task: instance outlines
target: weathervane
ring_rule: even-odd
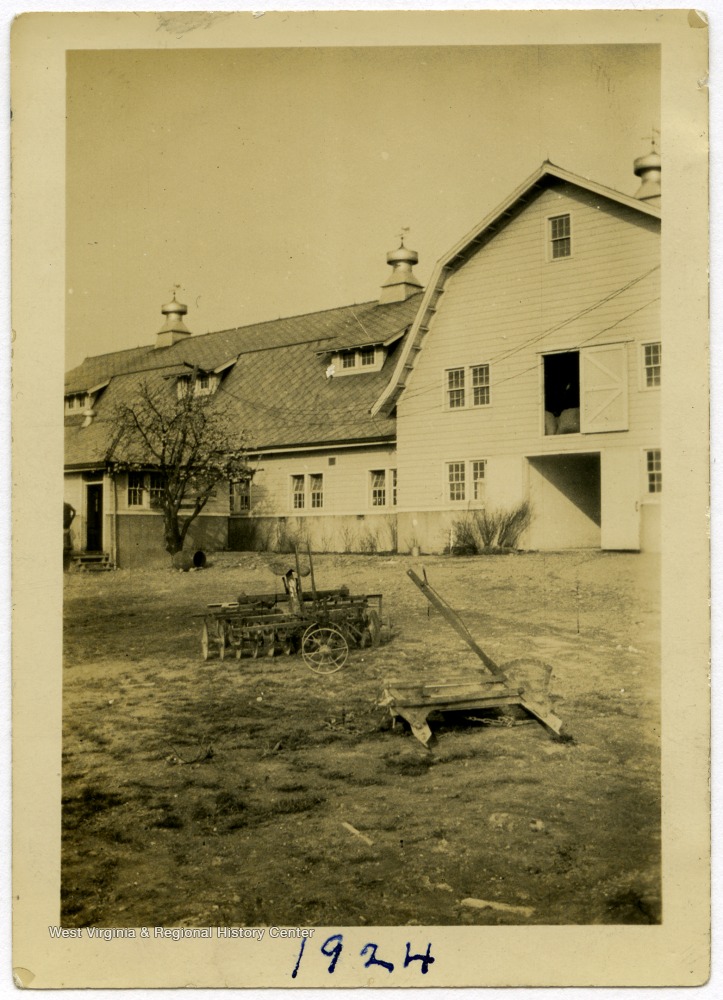
[[[403,248],[404,244],[405,235],[410,231],[410,227],[402,227],[400,233],[400,247]]]
[[[657,152],[656,144],[660,141],[655,137],[660,135],[660,130],[652,126],[651,129],[652,134],[648,136],[641,137],[642,139],[651,141],[652,148],[652,152]]]

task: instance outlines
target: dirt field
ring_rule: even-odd
[[[477,661],[406,577],[407,557],[316,556],[316,584],[327,589],[345,583],[354,592],[382,592],[395,627],[392,642],[375,650],[354,650],[341,672],[323,678],[309,671],[299,656],[201,662],[198,619],[206,603],[275,588],[263,555],[219,554],[207,570],[89,573],[65,578],[66,647],[64,691],[62,918],[65,926],[214,925],[380,925],[652,923],[660,921],[659,672],[659,564],[654,556],[576,552],[468,558],[423,557],[430,582],[455,606],[484,650],[501,664],[521,656],[538,655],[554,667],[555,710],[573,741],[557,742],[537,723],[504,726],[447,717],[437,724],[430,752],[376,704],[384,676],[438,678],[441,672],[476,666]],[[524,913],[459,905],[470,897],[528,908]]]

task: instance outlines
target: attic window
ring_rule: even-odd
[[[565,214],[549,218],[550,258],[553,260],[570,257],[571,255],[571,219],[569,214]]]
[[[219,383],[219,376],[205,372],[198,372],[194,385],[194,396],[212,395],[216,390]],[[192,380],[192,375],[180,375],[177,384],[177,390],[179,398],[186,394],[189,390]]]
[[[85,406],[88,393],[75,393],[67,396],[66,399],[66,411],[82,411]]]
[[[331,361],[334,370],[333,374],[337,376],[360,374],[362,371],[366,373],[377,372],[382,369],[386,355],[386,351],[382,345],[368,346],[339,350],[333,354]]]

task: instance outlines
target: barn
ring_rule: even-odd
[[[316,551],[443,551],[453,543],[460,520],[485,510],[506,511],[527,502],[532,514],[520,544],[533,549],[599,548],[636,551],[659,548],[662,459],[660,436],[661,339],[660,334],[660,157],[655,150],[633,164],[640,183],[635,196],[619,193],[547,162],[439,260],[425,291],[415,275],[416,253],[403,245],[386,255],[391,270],[376,299],[364,303],[196,336],[186,326],[187,308],[174,299],[162,308],[164,324],[148,346],[91,357],[67,373],[65,389],[65,499],[78,513],[70,533],[76,558],[126,568],[167,561],[155,501],[160,485],[153,469],[118,473],[107,460],[116,407],[151,379],[175,393],[193,371],[195,390],[209,394],[243,432],[253,473],[249,480],[222,485],[191,528],[189,545],[210,550],[279,549],[308,542]]]
[[[400,536],[413,535],[424,550],[440,551],[463,512],[486,508],[506,510],[527,501],[533,513],[524,543],[535,550],[587,547],[624,551],[659,548],[662,459],[660,436],[661,339],[660,334],[660,157],[655,151],[634,161],[641,184],[635,197],[623,195],[546,163],[438,262],[390,381],[371,411],[377,415],[396,413]]]

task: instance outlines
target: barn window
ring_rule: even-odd
[[[390,470],[391,479],[392,499],[392,505],[395,506],[397,505],[397,472],[396,468]]]
[[[302,475],[294,475],[292,478],[292,505],[294,509],[304,509],[305,505],[305,477]]]
[[[342,367],[343,369],[347,369],[354,368],[356,364],[356,355],[354,351],[348,351],[341,354]]]
[[[569,213],[549,218],[550,256],[552,260],[571,257],[571,222]]]
[[[128,477],[128,506],[143,506],[143,498],[145,483],[145,475],[141,472],[129,472]]]
[[[660,449],[647,450],[646,456],[647,478],[647,488],[649,494],[662,493],[662,461]]]
[[[157,508],[162,505],[165,482],[165,478],[161,473],[153,472],[149,474],[148,487],[150,507]]]
[[[646,388],[661,387],[662,346],[660,342],[656,342],[643,345],[644,353],[644,383]]]
[[[471,376],[473,399],[473,406],[488,405],[490,402],[489,364],[473,366],[471,369]]]
[[[240,481],[229,481],[229,509],[231,514],[238,514],[247,513],[250,509],[250,480],[244,480]]]
[[[309,476],[310,484],[311,509],[318,509],[323,507],[323,474],[313,474]]]
[[[375,350],[373,346],[371,347],[365,347],[361,348],[359,353],[361,366],[364,367],[373,366],[375,362]]]
[[[386,475],[385,470],[374,470],[370,473],[371,487],[371,506],[386,506]]]
[[[448,481],[448,496],[450,501],[465,501],[465,462],[451,462],[447,463]]]
[[[486,460],[472,460],[471,465],[472,499],[477,501],[484,500],[484,495]]]
[[[465,368],[447,369],[447,401],[449,409],[465,407]]]

